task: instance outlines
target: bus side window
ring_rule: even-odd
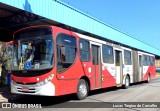
[[[147,65],[150,66],[151,65],[150,56],[147,56]]]
[[[75,37],[74,37],[67,35],[63,34],[59,34],[57,37],[57,69],[59,73],[60,73],[66,70],[67,69],[74,63],[76,55],[76,41]]]
[[[103,61],[104,63],[113,64],[114,62],[113,48],[112,47],[107,45],[103,45],[102,48]]]
[[[89,62],[90,60],[90,52],[89,41],[82,39],[79,40],[80,53],[80,57],[81,61]]]
[[[127,50],[124,50],[124,59],[125,65],[131,65],[132,64],[131,59],[131,52]]]
[[[143,66],[147,66],[147,56],[145,55],[143,55]]]

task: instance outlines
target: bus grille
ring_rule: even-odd
[[[16,82],[17,84],[26,85],[34,85],[38,82],[29,83],[25,83],[25,84],[20,82]]]
[[[28,93],[35,93],[36,92],[35,88],[25,88],[28,90],[23,90],[25,89],[18,87],[20,88],[17,88],[18,93],[19,92]]]

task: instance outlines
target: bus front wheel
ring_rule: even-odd
[[[89,89],[88,88],[88,84],[84,79],[80,79],[77,87],[77,91],[76,95],[77,93],[77,98],[81,100],[84,99],[88,96]]]

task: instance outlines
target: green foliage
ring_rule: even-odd
[[[11,64],[12,60],[11,57],[12,59],[11,51],[12,53],[12,49],[8,44],[7,46],[4,42],[0,42],[0,66],[4,65],[6,70],[10,71],[11,69]]]
[[[11,67],[12,59],[11,60],[12,56],[12,47],[11,49],[10,45],[6,45],[6,43],[4,42],[0,42],[0,67],[3,66],[5,66],[5,70],[11,71]]]
[[[5,60],[5,58],[4,58],[6,54],[6,50],[5,43],[1,42],[0,43],[0,63],[1,65],[4,64]]]
[[[6,43],[5,42],[1,42],[0,40],[0,69],[2,69],[2,71],[0,73],[0,87],[2,87],[7,86],[6,81],[6,77],[9,71],[10,73],[11,70],[12,56],[12,49],[11,45],[6,45]]]

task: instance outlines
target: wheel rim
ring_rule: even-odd
[[[126,81],[126,85],[128,88],[129,84],[129,80],[127,76]]]
[[[79,91],[80,95],[85,96],[87,93],[87,89],[86,84],[82,83],[79,87]]]
[[[150,76],[148,74],[148,83],[150,80]]]

